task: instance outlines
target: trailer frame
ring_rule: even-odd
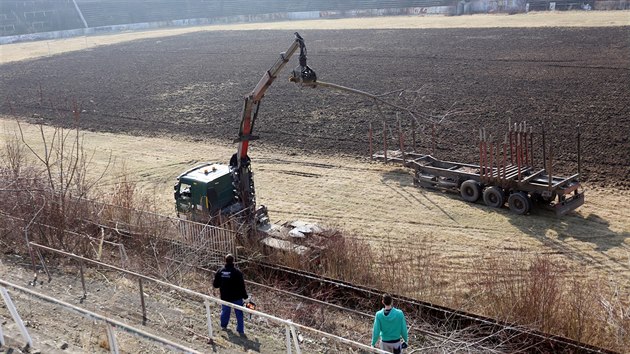
[[[394,150],[382,150],[371,155],[372,159],[381,161],[399,163],[414,170],[414,185],[425,188],[458,191],[463,199],[469,202],[475,202],[482,198],[489,207],[501,208],[507,202],[510,210],[518,214],[527,214],[537,205],[554,211],[559,216],[567,214],[584,204],[585,196],[579,180],[580,160],[580,137],[578,125],[578,172],[568,177],[555,176],[551,173],[553,166],[553,151],[550,145],[548,154],[543,130],[543,168],[534,168],[534,147],[532,129],[524,123],[512,127],[509,123],[509,131],[502,143],[497,143],[480,128],[479,165],[441,160],[430,155]]]

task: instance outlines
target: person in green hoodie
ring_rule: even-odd
[[[385,307],[376,313],[373,328],[372,341],[371,345],[375,348],[379,338],[381,339],[380,349],[393,353],[398,354],[402,353],[403,343],[408,343],[408,331],[405,317],[403,311],[392,306],[393,302],[392,297],[388,294],[382,295],[382,303]]]

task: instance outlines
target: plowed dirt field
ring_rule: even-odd
[[[304,30],[310,63],[321,79],[379,94],[405,89],[384,98],[417,112],[417,150],[431,153],[434,139],[438,158],[474,163],[477,159],[477,129],[484,128],[501,142],[509,122],[534,124],[539,146],[541,126],[546,125],[548,140],[552,140],[558,174],[572,174],[576,167],[577,154],[576,125],[581,124],[583,179],[591,183],[626,188],[630,185],[630,83],[630,27],[550,28],[401,29],[361,30]],[[251,90],[263,73],[292,42],[294,34],[287,30],[260,30],[256,31],[221,31],[190,33],[176,36],[138,40],[33,60],[10,63],[0,66],[0,85],[3,89],[1,111],[48,124],[68,124],[74,119],[69,112],[71,100],[76,100],[82,106],[81,125],[84,129],[147,136],[184,136],[194,142],[210,138],[233,140],[237,134],[243,95]],[[281,75],[263,100],[255,131],[263,138],[257,144],[287,147],[305,152],[338,153],[365,156],[368,151],[368,122],[380,127],[374,136],[380,146],[383,120],[395,132],[399,117],[410,144],[411,117],[383,106],[381,112],[371,100],[323,89],[297,88]],[[534,151],[537,159],[542,155],[539,147]]]

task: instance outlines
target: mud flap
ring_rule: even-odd
[[[565,199],[565,200],[554,205],[554,208],[557,216],[561,216],[566,214],[574,210],[583,205],[585,200],[584,196],[584,192],[576,194],[570,198]]]

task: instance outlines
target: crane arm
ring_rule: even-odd
[[[249,210],[248,216],[253,216],[256,207],[254,186],[249,159],[247,153],[248,151],[249,141],[256,139],[252,134],[255,121],[257,117],[261,101],[266,91],[293,55],[300,49],[299,64],[293,71],[289,81],[301,84],[314,84],[316,81],[316,73],[306,65],[306,49],[303,38],[296,32],[294,41],[286,52],[281,53],[279,57],[270,69],[266,71],[251,93],[244,98],[244,103],[238,139],[238,149],[229,162],[232,169],[236,196],[241,202],[244,209]]]
[[[240,168],[243,161],[247,160],[248,145],[250,140],[254,140],[257,138],[251,135],[258,112],[260,103],[266,91],[276,78],[279,73],[289,61],[298,49],[300,50],[299,66],[294,69],[290,78],[290,81],[302,84],[310,84],[316,81],[316,73],[306,65],[306,49],[303,38],[296,32],[294,41],[286,52],[281,53],[278,59],[268,71],[266,71],[253,90],[249,95],[245,96],[239,135],[237,141],[239,144],[236,159],[236,161],[232,161],[233,166]]]

